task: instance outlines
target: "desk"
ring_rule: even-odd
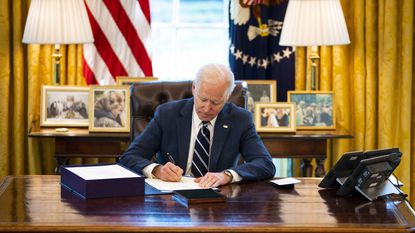
[[[333,232],[388,232],[392,233],[407,232],[415,232],[415,218],[414,211],[406,201],[397,196],[369,202],[362,196],[348,197],[335,197],[335,190],[318,190],[319,178],[301,178],[301,183],[297,184],[293,190],[275,189],[270,183],[264,182],[226,185],[221,188],[221,193],[228,197],[227,202],[193,205],[187,208],[171,199],[171,195],[144,196],[82,200],[60,189],[59,176],[8,176],[0,182],[0,232],[12,231],[17,232],[324,232],[328,233]]]
[[[122,154],[129,142],[130,137],[129,133],[90,133],[86,128],[72,128],[67,132],[56,132],[54,128],[40,128],[29,133],[29,137],[42,138],[55,138],[55,157],[57,162],[57,166],[54,172],[58,173],[60,166],[67,164],[70,158],[79,157],[117,157]],[[273,158],[303,158],[302,176],[311,176],[312,171],[309,159],[316,158],[317,162],[316,172],[317,176],[322,176],[325,174],[324,165],[324,159],[326,158],[327,144],[327,139],[353,138],[348,132],[342,129],[327,131],[298,131],[294,133],[260,133],[261,138]]]

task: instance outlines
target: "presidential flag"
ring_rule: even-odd
[[[288,4],[288,0],[230,0],[229,15],[230,13],[229,21],[230,49],[229,58],[230,66],[235,75],[235,79],[242,80],[277,80],[277,101],[286,101],[287,97],[287,90],[294,90],[294,76],[295,64],[294,47],[279,46],[279,41],[286,9]]]
[[[149,0],[85,0],[86,7],[94,38],[94,44],[85,44],[83,48],[83,70],[84,76],[88,84],[112,85],[116,83],[116,76],[130,76],[134,77],[147,76],[152,76],[152,66],[150,50],[150,13]]]

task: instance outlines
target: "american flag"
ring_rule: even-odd
[[[94,38],[94,44],[85,44],[83,50],[83,72],[87,83],[91,84],[110,85],[115,84],[117,76],[130,76],[134,77],[145,76],[152,76],[152,66],[150,50],[150,45],[151,27],[149,0],[85,0],[86,7]]]
[[[248,5],[254,5],[261,4],[265,1],[263,0],[243,0],[242,3]]]

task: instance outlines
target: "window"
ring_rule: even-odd
[[[150,0],[150,5],[152,21],[152,54],[153,76],[157,77],[162,80],[192,80],[198,69],[204,64],[214,62],[228,64],[228,47],[229,43],[228,32],[228,0]]]

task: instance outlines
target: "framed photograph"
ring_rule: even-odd
[[[247,84],[247,89],[248,89],[247,93],[248,101],[248,111],[252,112],[254,115],[255,109],[255,103],[264,103],[277,102],[276,98],[277,94],[276,89],[276,80],[244,80]]]
[[[68,127],[88,127],[89,111],[89,87],[69,86],[43,86],[42,89],[41,98],[40,125],[43,126]]]
[[[130,107],[129,103],[130,97],[129,90],[128,86],[90,86],[90,110],[91,114],[89,122],[89,131],[96,132],[129,132],[130,128]]]
[[[159,79],[156,77],[134,77],[122,76],[118,76],[116,81],[117,85],[124,85],[129,86],[132,84],[139,82],[145,82],[156,81]]]
[[[333,107],[333,91],[290,91],[287,93],[288,97],[288,102],[295,103],[296,109],[296,129],[308,129],[312,130],[319,129],[326,129],[328,130],[335,129],[335,115]]]
[[[282,103],[257,103],[255,106],[255,122],[256,128],[258,132],[295,132],[296,128],[295,127],[295,109],[294,104],[290,103],[280,102]]]

